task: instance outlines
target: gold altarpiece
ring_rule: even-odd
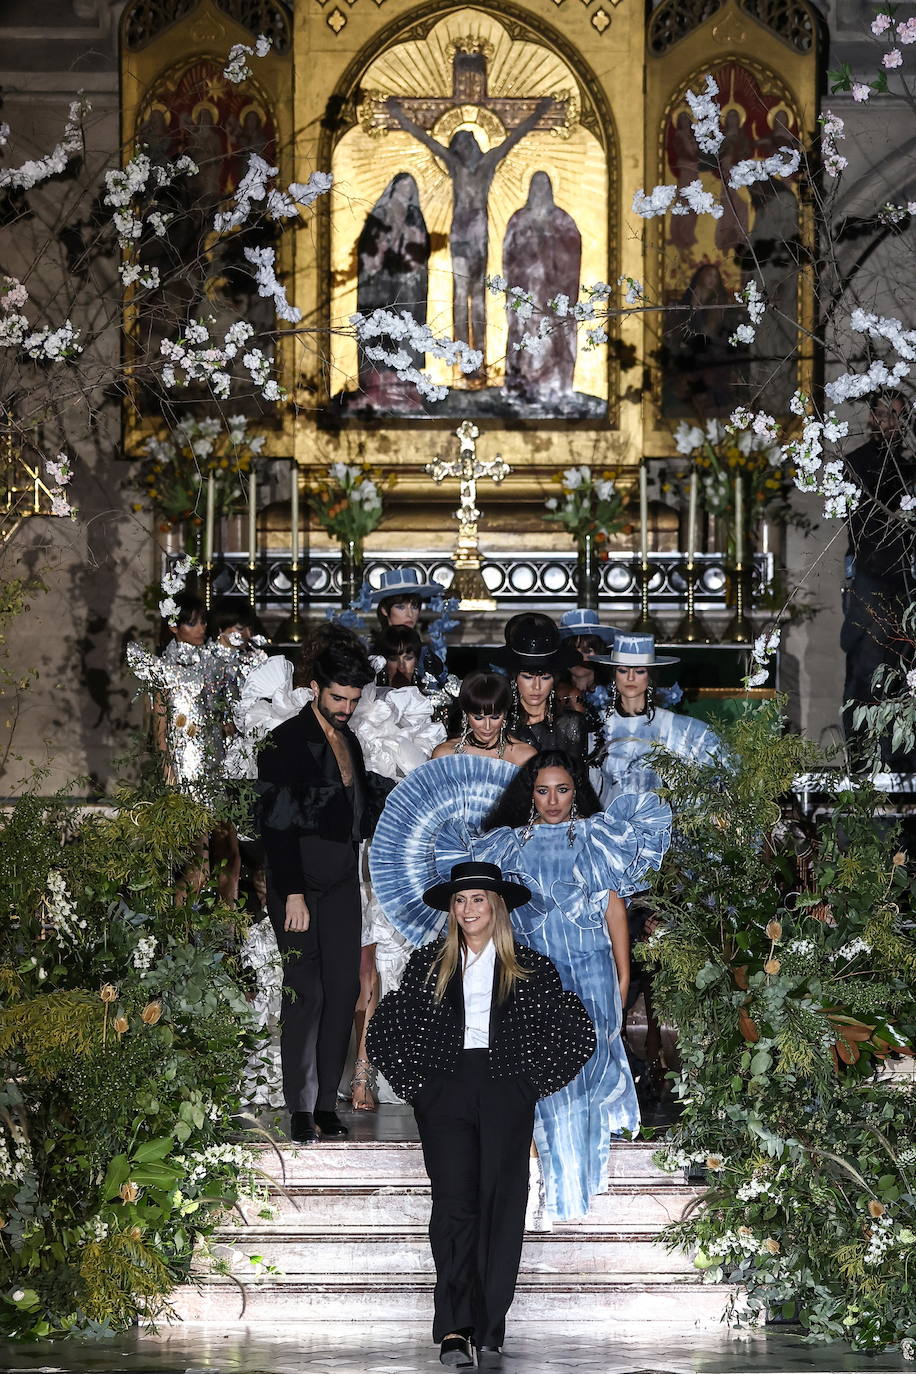
[[[283,36],[269,57],[255,64],[256,114],[265,137],[269,118],[282,177],[304,182],[315,168],[334,172],[335,186],[280,242],[279,265],[304,321],[279,347],[280,368],[291,399],[271,439],[272,452],[293,455],[303,468],[339,459],[369,458],[397,475],[393,517],[372,541],[382,547],[448,546],[450,497],[434,492],[424,466],[449,446],[457,422],[470,417],[482,430],[481,455],[500,452],[513,471],[498,491],[487,492],[488,534],[505,548],[563,543],[536,518],[550,475],[574,462],[627,465],[673,452],[672,428],[695,407],[695,358],[670,343],[667,313],[680,320],[689,304],[730,303],[748,274],[739,243],[781,234],[811,242],[810,190],[798,176],[778,204],[763,203],[744,187],[735,193],[690,143],[683,92],[712,70],[720,83],[729,159],[766,156],[780,145],[780,135],[811,137],[816,127],[818,80],[817,17],[803,0],[665,0],[649,15],[632,0],[503,0],[483,5],[385,0],[298,0],[291,16],[278,0],[133,0],[122,19],[122,129],[128,147],[192,61],[218,62],[230,45],[263,30]],[[636,277],[665,309],[634,314],[609,328],[610,342],[588,349],[582,328],[572,357],[557,358],[544,395],[537,394],[538,372],[524,374],[504,300],[480,289],[483,274],[531,273],[531,244],[556,246],[557,273],[585,284]],[[430,373],[451,388],[447,403],[424,406],[402,387],[369,382],[347,322],[352,311],[383,304],[388,231],[397,216],[416,255],[390,304],[407,304],[437,333],[471,339],[486,355],[479,373],[466,378],[427,357]],[[635,188],[697,177],[726,207],[719,221],[688,216],[643,222],[630,209]],[[726,359],[699,377],[709,414],[731,410],[756,361]],[[781,284],[781,312],[811,337],[813,285],[802,270]],[[794,386],[811,387],[813,352],[802,348],[772,407],[782,412]],[[468,183],[452,154],[461,135],[470,135],[488,167]],[[150,427],[141,407],[128,414],[127,452]],[[707,363],[722,341],[710,336]]]

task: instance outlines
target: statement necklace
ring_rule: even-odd
[[[501,730],[497,740],[490,744],[486,744],[478,740],[475,734],[471,731],[467,736],[465,742],[465,747],[471,746],[484,752],[489,752],[493,750],[497,750],[497,759],[503,760],[507,742],[507,735],[505,730]]]

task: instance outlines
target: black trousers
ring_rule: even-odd
[[[283,962],[283,992],[281,1008],[281,1059],[285,1102],[289,1111],[334,1110],[349,1043],[355,1005],[358,998],[361,933],[361,903],[358,876],[358,850],[354,843],[311,838],[299,841],[306,881],[304,896],[312,919],[306,932],[285,932],[285,900],[273,890],[268,872],[268,909]]]
[[[506,1314],[514,1297],[523,1239],[536,1094],[531,1084],[522,1079],[490,1079],[487,1050],[465,1050],[457,1077],[440,1076],[424,1084],[413,1105],[432,1189],[432,1208],[429,1232],[436,1273],[433,1339],[438,1343],[449,1333],[470,1328],[478,1345],[502,1346]]]

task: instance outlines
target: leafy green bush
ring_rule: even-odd
[[[0,827],[0,1337],[32,1339],[81,1330],[113,1330],[169,1313],[169,1293],[188,1273],[196,1239],[212,1230],[220,1210],[259,1190],[251,1154],[235,1142],[233,1123],[243,1067],[257,1040],[233,957],[240,941],[234,918],[209,889],[195,895],[181,876],[213,819],[196,801],[176,791],[144,786],[118,794],[113,815],[78,817],[63,799],[48,803],[25,795]]]
[[[814,1339],[844,1338],[872,1350],[916,1334],[916,1098],[911,1079],[892,1077],[887,1068],[894,1054],[912,1055],[916,1039],[916,942],[913,937],[914,882],[893,828],[876,816],[876,797],[867,784],[837,796],[830,816],[816,827],[781,818],[780,802],[796,773],[815,763],[813,745],[784,731],[777,703],[749,713],[727,732],[733,767],[689,768],[669,757],[661,763],[675,810],[675,842],[651,894],[660,925],[639,950],[653,968],[659,1012],[678,1027],[681,1064],[675,1087],[684,1109],[657,1158],[667,1168],[701,1165],[710,1183],[702,1205],[666,1232],[671,1245],[697,1247],[696,1263],[707,1279],[742,1284],[751,1314],[769,1311],[799,1318]]]

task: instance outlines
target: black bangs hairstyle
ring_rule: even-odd
[[[422,642],[419,635],[415,629],[404,626],[388,627],[377,635],[374,641],[374,651],[389,661],[395,660],[403,653],[413,652],[419,660],[422,649]]]
[[[579,817],[586,818],[602,811],[601,804],[589,780],[587,769],[581,761],[558,749],[546,749],[531,758],[519,768],[515,776],[483,821],[482,831],[486,832],[500,827],[523,828],[530,819],[534,786],[539,772],[551,768],[563,768],[572,778],[575,790],[575,803]]]
[[[183,591],[174,598],[178,608],[177,617],[175,622],[176,627],[193,624],[197,620],[206,623],[207,619],[207,613],[204,601],[195,593]],[[172,630],[168,621],[163,618],[160,630],[160,643],[159,647],[161,652],[173,638]]]
[[[243,626],[249,629],[252,635],[264,635],[264,628],[255,611],[243,597],[225,597],[217,600],[211,609],[207,622],[208,638],[218,638],[221,633],[235,625]]]
[[[462,733],[462,719],[465,714],[495,714],[508,713],[511,701],[511,689],[508,679],[501,674],[484,671],[476,671],[469,674],[462,682],[456,702],[450,710],[448,726],[450,738]]]
[[[418,611],[422,611],[423,601],[419,596],[409,593],[402,593],[383,598],[376,607],[376,612],[380,626],[383,631],[388,628],[390,611],[394,605],[408,603],[416,607]]]

